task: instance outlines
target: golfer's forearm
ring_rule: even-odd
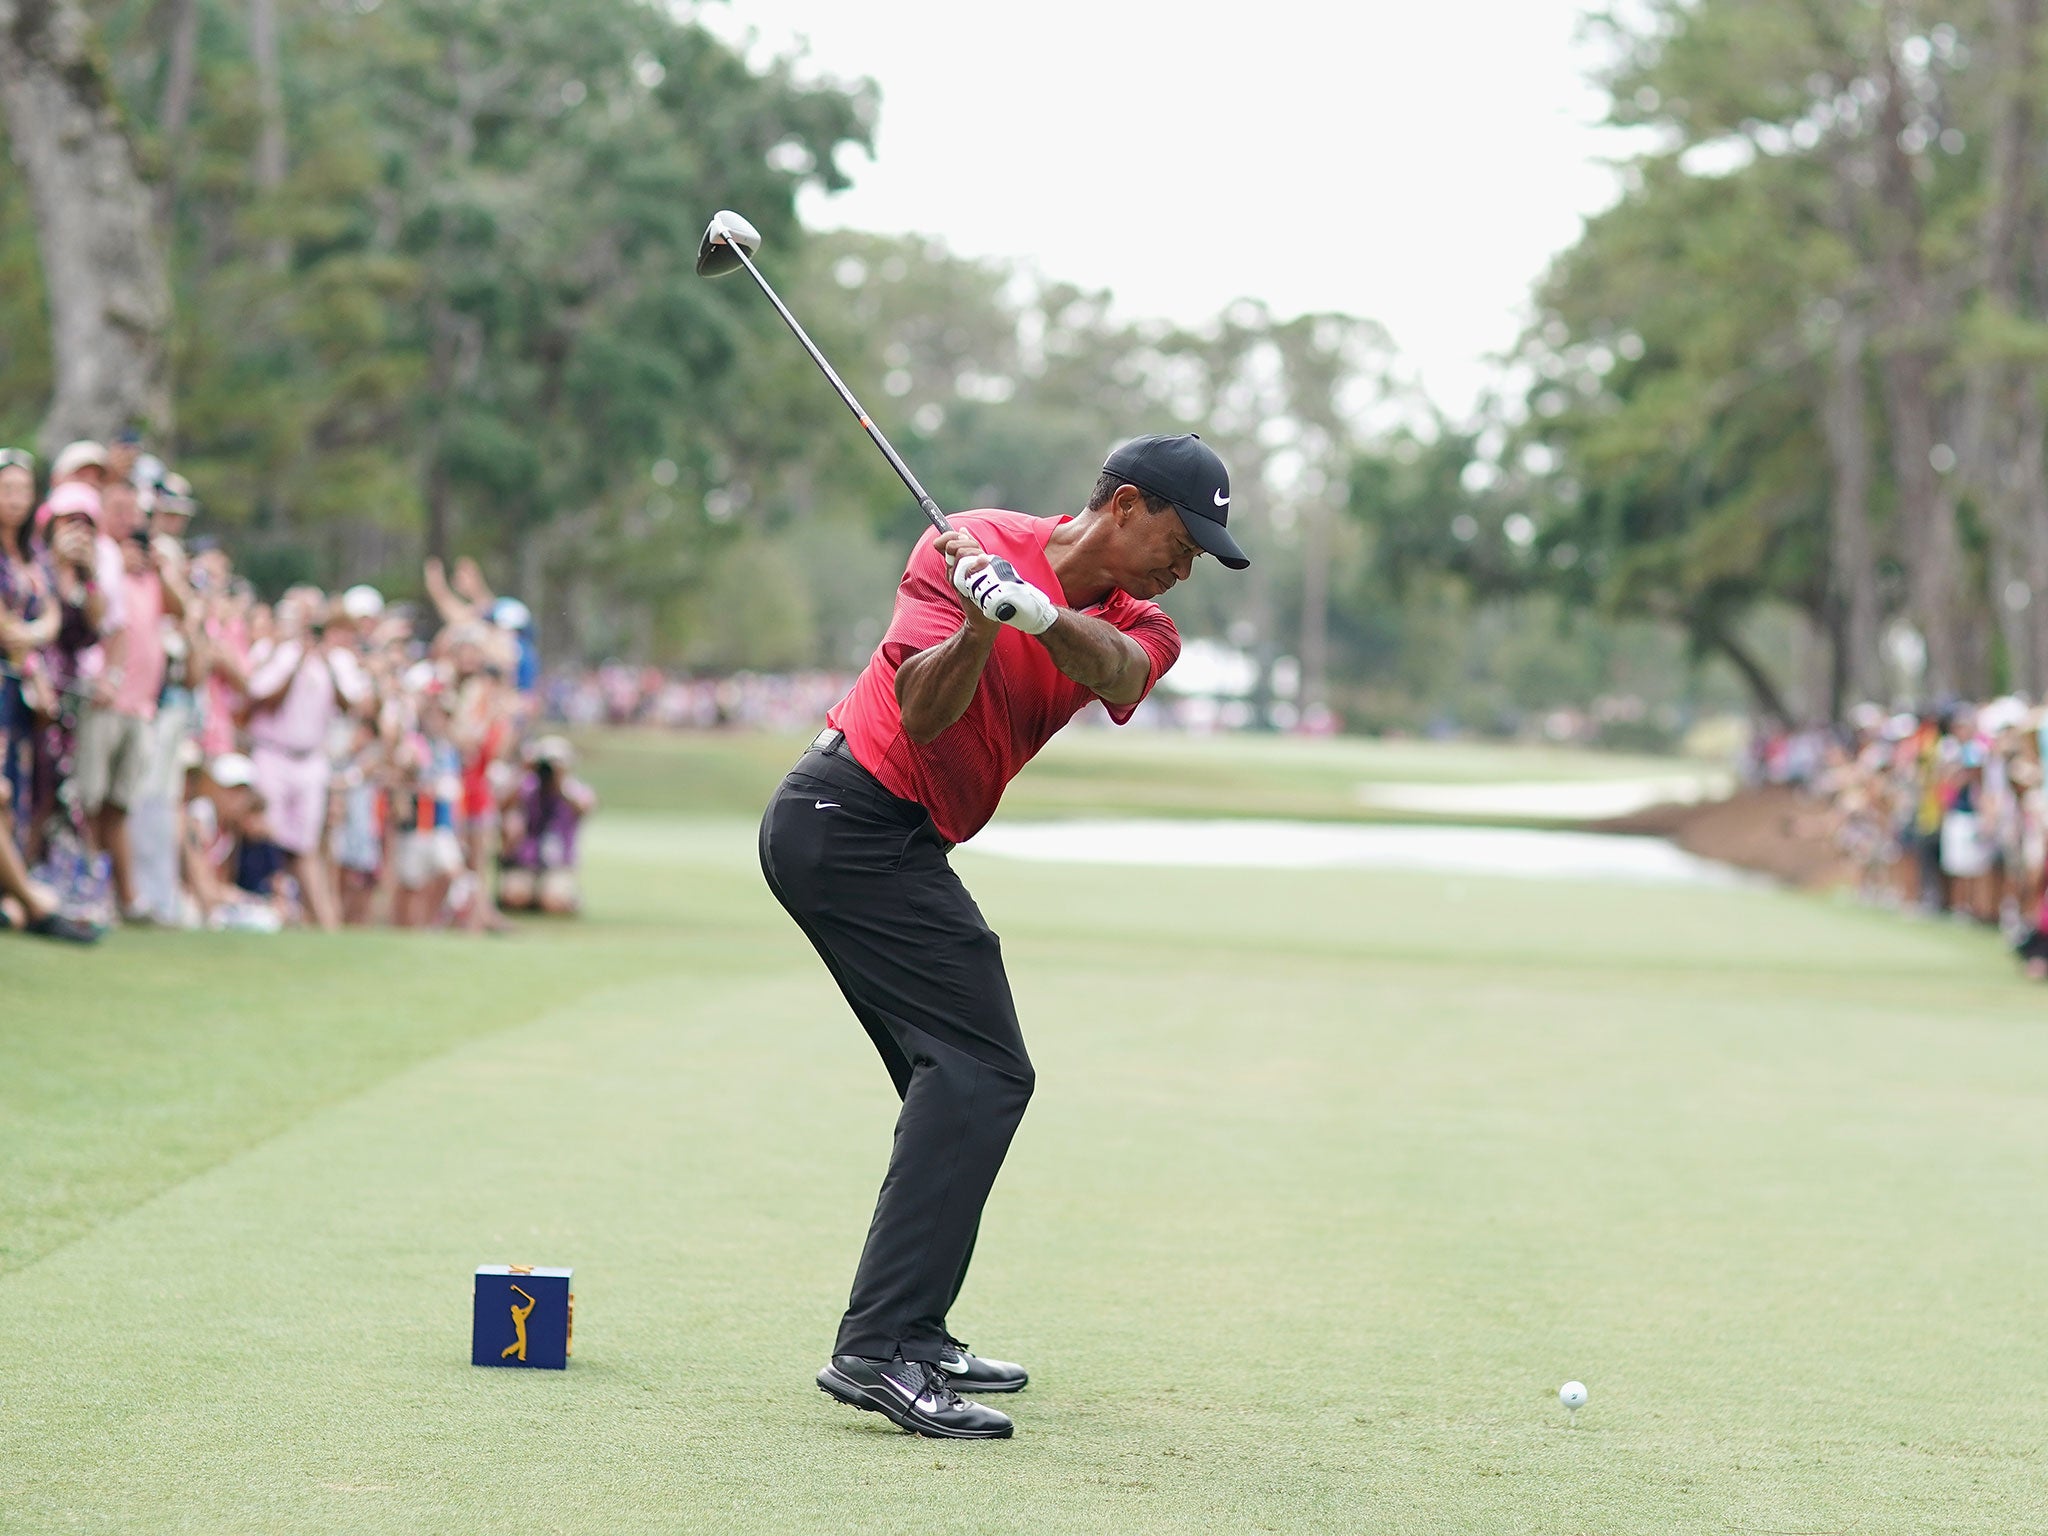
[[[1063,608],[1052,627],[1037,637],[1062,673],[1112,704],[1133,703],[1143,695],[1150,669],[1147,655],[1137,643],[1108,623]]]
[[[967,623],[949,639],[904,661],[896,674],[895,689],[905,732],[919,745],[930,742],[959,719],[970,703],[992,649],[998,626],[990,625],[983,629]]]

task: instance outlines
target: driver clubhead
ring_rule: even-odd
[[[738,269],[742,263],[735,246],[750,256],[759,250],[761,236],[747,220],[728,210],[720,210],[711,220],[704,235],[696,260],[695,269],[699,276],[716,277]]]

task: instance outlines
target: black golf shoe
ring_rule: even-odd
[[[976,1395],[1013,1393],[1022,1390],[1029,1382],[1028,1372],[1022,1366],[1008,1362],[978,1357],[964,1344],[948,1336],[946,1352],[939,1361],[956,1391]]]
[[[897,1359],[882,1361],[841,1354],[817,1373],[817,1384],[828,1395],[858,1409],[879,1412],[904,1429],[926,1437],[967,1439],[1010,1438],[1014,1428],[1009,1416],[959,1396],[945,1372],[930,1363]]]

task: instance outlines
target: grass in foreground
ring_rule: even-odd
[[[759,883],[746,822],[616,814],[592,829],[593,920],[513,939],[120,936],[100,955],[0,948],[0,1243],[0,1529],[179,1532],[479,1530],[895,1531],[935,1523],[980,1531],[2025,1531],[2048,1509],[2039,1278],[2048,1262],[2043,1004],[1980,935],[1787,896],[1382,876],[1065,870],[955,855],[1005,943],[1040,1078],[955,1324],[972,1343],[1035,1368],[1010,1444],[923,1443],[830,1404],[813,1390],[886,1154],[892,1099],[870,1048]],[[502,1260],[577,1265],[577,1359],[562,1376],[468,1366],[468,1272]],[[1552,1396],[1569,1376],[1592,1389],[1575,1433]]]

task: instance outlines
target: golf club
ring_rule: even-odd
[[[746,219],[726,209],[714,214],[703,237],[695,263],[698,275],[718,278],[742,266],[749,273],[911,493],[930,522],[942,533],[952,531],[952,524],[874,422],[752,260],[762,241],[758,232]],[[993,569],[999,580],[1014,582],[1022,580],[1006,560],[993,561]],[[998,606],[994,617],[1005,622],[1015,615],[1014,606],[1007,603]]]

